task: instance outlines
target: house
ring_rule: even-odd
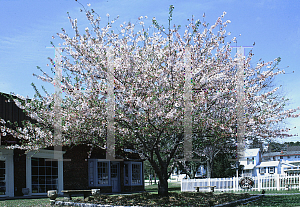
[[[281,174],[281,169],[280,165],[281,166],[279,161],[264,161],[266,162],[262,162],[257,166],[256,167],[256,171],[257,169],[256,175],[266,175]]]
[[[292,147],[288,147],[286,151],[265,153],[261,156],[259,148],[255,149],[246,149],[244,157],[240,159],[240,164],[245,166],[242,172],[243,176],[256,176],[280,174],[300,174],[300,154],[299,147]]]
[[[206,176],[206,169],[204,165],[200,165],[200,166],[197,170],[195,177],[198,178],[202,178]]]
[[[281,163],[281,170],[284,174],[288,174],[299,175],[300,173],[300,161],[291,161],[287,160],[282,162]]]
[[[20,149],[5,149],[5,147],[14,144],[18,144],[20,140],[2,131],[0,133],[1,142],[0,151],[0,197],[11,197],[23,195],[22,189],[26,188],[30,191],[28,195],[46,195],[48,190],[57,189],[59,194],[63,189],[101,189],[101,192],[121,192],[144,191],[143,160],[133,150],[120,148],[116,149],[116,159],[112,160],[106,159],[106,151],[96,147],[92,152],[90,157],[87,156],[91,146],[84,145],[68,146],[63,146],[61,149],[52,147],[35,151],[26,152]],[[5,95],[0,93],[0,117],[5,120],[21,123],[21,121],[28,118],[14,103],[9,101]]]
[[[242,173],[243,176],[255,176],[257,175],[256,166],[260,164],[261,160],[261,153],[259,148],[254,148],[256,149],[246,149],[245,152],[244,156],[238,161],[240,161],[240,165],[243,165],[244,167]]]
[[[291,151],[299,148],[298,146],[294,146],[292,147],[288,147],[288,149],[287,151],[275,152],[265,153],[263,156],[263,160],[266,161],[276,161],[280,162],[280,170],[279,170],[281,174],[300,174],[299,168],[300,162],[300,151]]]

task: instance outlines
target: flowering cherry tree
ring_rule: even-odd
[[[233,140],[232,134],[236,121],[237,100],[234,91],[237,83],[236,66],[240,60],[231,56],[230,42],[225,43],[226,27],[231,21],[223,21],[225,11],[211,27],[205,22],[191,18],[183,32],[178,26],[171,27],[173,6],[170,6],[169,26],[166,30],[153,17],[152,24],[148,29],[144,25],[144,21],[148,21],[146,16],[139,17],[137,23],[125,22],[120,25],[114,30],[117,18],[100,28],[100,18],[94,10],[83,9],[90,24],[85,30],[84,34],[80,34],[76,19],[69,18],[75,34],[72,38],[64,28],[57,36],[62,40],[63,49],[62,64],[63,71],[61,84],[63,95],[61,112],[62,124],[61,132],[62,136],[61,144],[68,145],[81,143],[105,148],[107,132],[108,114],[106,107],[108,96],[107,90],[110,84],[114,84],[114,93],[115,113],[114,120],[116,129],[115,134],[116,139],[121,146],[134,146],[141,156],[150,162],[160,181],[158,193],[164,196],[168,195],[168,179],[176,158],[182,160],[184,137],[184,116],[185,112],[184,86],[186,82],[192,85],[192,108],[191,112],[194,138],[202,141],[207,134],[214,140]],[[263,91],[265,83],[272,77],[282,72],[274,72],[278,59],[272,62],[260,63],[254,67],[250,66],[251,54],[245,61],[245,71],[246,135],[274,136],[282,131],[274,129],[273,124],[281,121],[292,114],[295,110],[284,111],[282,105],[286,101],[275,97],[276,88],[268,92]],[[36,89],[36,97],[29,101],[22,97],[15,101],[18,106],[24,109],[31,118],[37,121],[15,131],[5,128],[20,139],[25,140],[23,144],[15,147],[33,149],[56,145],[54,134],[54,124],[57,120],[54,111],[55,94],[47,94],[43,95]],[[48,83],[54,84],[54,70],[51,74],[42,71],[43,75],[36,76]],[[190,66],[185,63],[187,49],[190,51]],[[191,80],[185,78],[186,71],[191,71]],[[113,74],[113,83],[108,79]],[[250,121],[257,124],[248,126]],[[113,65],[114,71],[108,70]],[[51,64],[55,65],[54,61],[50,59]],[[261,73],[263,68],[269,69]]]

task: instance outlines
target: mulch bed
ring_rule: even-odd
[[[248,193],[240,194],[224,193],[220,194],[206,193],[197,192],[199,193],[188,192],[178,193],[173,192],[169,192],[169,197],[160,197],[156,194],[151,194],[146,192],[144,193],[128,195],[117,195],[115,196],[101,195],[99,199],[95,200],[91,197],[88,198],[88,203],[107,205],[114,205],[119,206],[117,205],[136,206],[209,206],[216,205],[228,202],[237,200],[252,197]],[[87,202],[82,199],[73,199],[74,202]]]

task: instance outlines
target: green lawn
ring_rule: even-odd
[[[20,206],[21,207],[40,207],[44,206],[46,207],[51,206],[50,203],[49,198],[43,198],[39,199],[20,199],[12,200],[0,201],[0,206],[10,207]]]
[[[178,181],[177,183],[173,182],[172,183],[168,183],[169,192],[175,192],[180,193],[181,191],[181,185]],[[151,193],[157,193],[158,188],[158,184],[155,184],[151,185],[145,186],[145,190]]]
[[[207,202],[209,198],[215,201],[225,200],[235,196],[234,194],[217,192],[213,194],[205,193],[180,193],[180,183],[169,183],[170,200],[169,202],[173,200],[184,205],[184,202],[189,202],[195,200],[192,202],[198,202],[200,207],[202,206],[201,201],[193,199],[197,199],[202,196]],[[284,195],[268,196],[268,194],[272,194],[279,193],[277,194],[292,193],[298,193],[300,192],[297,190],[289,191],[266,191],[266,196],[262,201],[258,201],[245,206],[286,206],[284,207],[293,206],[300,206],[300,195]],[[121,200],[131,198],[128,200],[136,200],[136,198],[140,198],[137,200],[151,200],[154,202],[163,202],[156,198],[158,184],[153,185],[145,186],[145,190],[149,192],[149,195],[145,194],[119,195],[111,195],[103,196],[103,198],[108,203],[116,201],[121,202]],[[43,198],[39,199],[22,199],[12,200],[0,201],[0,206],[6,206],[10,207],[17,206],[27,207],[32,206],[46,206],[50,207],[50,203],[48,198]],[[262,192],[252,191],[246,192],[237,192],[242,193],[257,194]],[[74,201],[77,200],[82,199],[82,197],[74,197]],[[64,200],[61,196],[58,200]]]
[[[39,199],[20,199],[12,200],[0,201],[0,205],[1,207],[4,206],[10,207],[17,206],[28,207],[37,206],[51,206],[50,203],[49,198],[43,198]],[[169,190],[172,192],[177,192],[179,193],[181,189],[180,183],[169,183]],[[146,190],[150,192],[150,193],[157,194],[157,190],[158,186],[157,184],[153,184],[155,185],[146,186],[145,189]],[[63,198],[57,198],[61,200]],[[110,195],[113,196],[118,196],[116,195]],[[76,200],[76,197],[75,198]]]
[[[288,190],[290,191],[284,190],[279,191],[275,190],[267,190],[266,189],[265,194],[287,194],[298,193],[300,197],[300,191],[298,190]],[[261,191],[238,191],[242,193],[256,194],[260,194],[263,192]]]
[[[300,206],[300,195],[266,195],[262,200],[250,203],[247,205],[242,205],[245,206],[256,206],[273,207],[277,206],[282,207]]]

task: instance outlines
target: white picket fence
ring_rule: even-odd
[[[267,176],[263,176],[251,177],[254,181],[254,185],[251,191],[272,190],[286,190],[287,188],[300,190],[299,179],[299,175],[271,175]],[[231,191],[245,191],[239,185],[239,181],[242,177],[234,178],[217,178],[195,179],[183,179],[181,182],[181,191],[196,191],[194,187],[197,186],[216,186],[214,190],[217,191],[224,191],[222,192]],[[200,188],[200,191],[209,191],[209,188]]]

